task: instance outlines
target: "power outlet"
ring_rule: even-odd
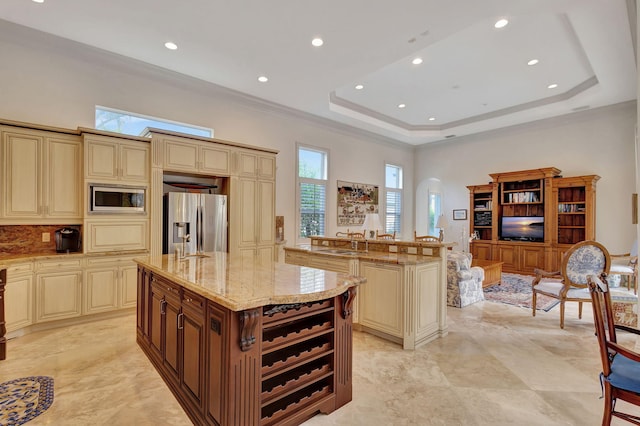
[[[48,232],[43,232],[42,235],[42,242],[50,242],[50,233]]]

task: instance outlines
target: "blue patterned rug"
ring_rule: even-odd
[[[49,408],[53,402],[54,396],[54,383],[53,378],[45,376],[31,376],[0,383],[0,425],[13,426],[21,425],[33,419]]]
[[[530,276],[508,273],[501,274],[501,284],[485,288],[484,291],[485,300],[513,305],[531,309],[532,295],[531,283],[534,277]],[[548,311],[558,304],[558,300],[547,296],[538,294],[536,304],[536,309],[541,310]]]

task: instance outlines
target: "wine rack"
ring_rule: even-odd
[[[334,392],[334,366],[335,298],[319,302],[291,305],[265,306],[263,309],[262,330],[261,407],[261,425],[272,425],[277,424],[287,417],[331,396]]]

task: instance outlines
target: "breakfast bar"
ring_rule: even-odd
[[[260,260],[256,257],[233,256],[222,252],[178,258],[172,255],[153,256],[136,259],[138,268],[137,342],[194,423],[210,425],[298,425],[318,413],[330,413],[352,400],[352,306],[357,286],[365,282],[364,278],[311,268]]]

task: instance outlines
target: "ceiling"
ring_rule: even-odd
[[[44,0],[44,4],[26,0],[1,0],[0,18],[220,85],[251,96],[412,145],[418,145],[636,99],[635,32],[635,0],[403,0],[325,0],[317,3],[306,0],[190,0],[187,4],[174,0]],[[502,17],[510,21],[503,29],[496,29],[493,24]],[[313,48],[310,41],[321,36],[325,45]],[[163,46],[168,40],[177,44],[178,50],[169,50]],[[261,84],[257,78],[264,74],[270,81]],[[414,57],[423,59],[420,65],[411,64]],[[537,65],[526,65],[530,59],[539,59]]]

